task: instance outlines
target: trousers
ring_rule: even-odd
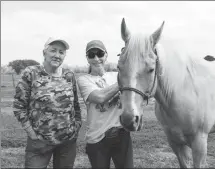
[[[110,130],[106,132],[106,136],[100,141],[98,143],[92,144],[87,143],[86,146],[86,154],[87,154],[92,167],[93,168],[106,168],[104,169],[110,168],[110,160],[112,159],[114,164],[116,168],[133,168],[133,152],[132,143],[130,135],[130,132],[128,132],[121,128],[117,129],[115,128],[111,128]]]
[[[40,140],[32,140],[29,136],[27,139],[27,144],[25,152],[25,168],[47,168],[48,165],[53,154],[53,168],[73,168],[74,163],[76,155],[76,140],[70,140],[58,145],[48,145],[42,141]]]

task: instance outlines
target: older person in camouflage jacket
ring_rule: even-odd
[[[49,38],[45,45],[43,52],[44,58],[44,62],[42,65],[30,66],[25,69],[19,82],[16,87],[16,92],[13,105],[14,109],[14,114],[25,130],[28,134],[25,158],[25,168],[46,168],[48,165],[52,155],[53,155],[53,168],[73,168],[73,166],[76,154],[76,142],[81,124],[81,110],[79,104],[74,73],[69,70],[61,68],[61,65],[66,55],[66,50],[70,48],[68,44],[65,40]]]

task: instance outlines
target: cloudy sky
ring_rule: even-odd
[[[66,1],[62,2],[58,1],[20,1],[14,2],[1,1],[1,64],[5,66],[9,62],[16,59],[33,59],[41,63],[43,60],[42,52],[44,44],[49,37],[61,37],[68,41],[71,47],[67,54],[64,63],[70,65],[78,65],[82,66],[87,65],[85,54],[85,49],[87,42],[93,39],[99,39],[103,41],[108,51],[109,55],[108,60],[116,63],[118,59],[117,55],[123,45],[120,33],[120,26],[122,18],[124,17],[128,26],[132,32],[138,31],[147,32],[154,32],[161,24],[165,19],[165,24],[163,33],[163,37],[171,39],[179,39],[183,43],[185,42],[190,44],[190,50],[194,51],[198,51],[203,55],[210,54],[215,56],[215,1],[209,1],[205,2],[201,1],[191,2],[181,1],[158,1],[160,2],[152,1],[102,1]]]

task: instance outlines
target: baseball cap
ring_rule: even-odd
[[[93,40],[89,42],[88,42],[86,47],[86,51],[87,53],[90,49],[97,48],[103,51],[104,52],[106,52],[106,49],[102,41],[98,40]]]
[[[69,48],[69,44],[64,40],[56,38],[50,37],[47,41],[44,46],[46,48],[47,45],[49,45],[54,42],[58,42],[56,41],[63,43],[65,46],[67,51]]]

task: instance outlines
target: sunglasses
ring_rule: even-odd
[[[90,51],[87,55],[89,59],[94,59],[96,55],[99,59],[100,58],[104,57],[105,54],[106,53],[100,50],[95,52]]]

